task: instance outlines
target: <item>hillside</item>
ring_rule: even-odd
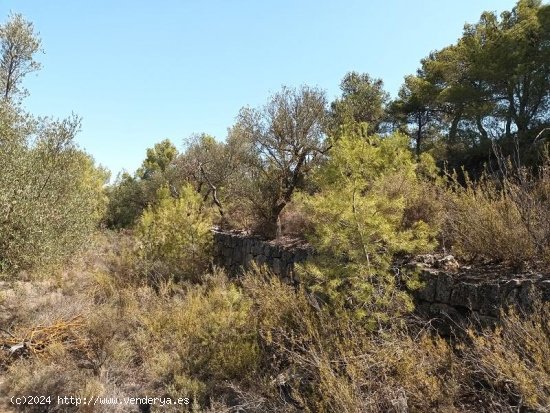
[[[519,0],[509,12],[484,12],[476,23],[466,25],[457,41],[422,58],[416,74],[406,76],[396,98],[385,92],[383,80],[352,70],[343,76],[339,95],[331,101],[326,91],[316,85],[284,86],[270,94],[263,105],[241,107],[224,141],[205,133],[192,134],[180,147],[165,138],[147,149],[140,168],[111,177],[77,142],[83,119],[76,115],[58,119],[28,112],[24,79],[41,68],[42,41],[32,22],[13,12],[0,28],[0,412],[305,412],[318,413],[345,412],[550,412],[550,6],[537,0]]]

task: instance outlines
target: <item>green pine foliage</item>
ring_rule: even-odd
[[[200,195],[189,185],[184,185],[181,190],[179,198],[175,199],[171,197],[168,188],[164,185],[158,192],[158,202],[144,212],[137,226],[137,233],[141,243],[140,255],[149,265],[149,272],[153,277],[162,276],[160,277],[172,276],[178,279],[196,280],[206,269],[208,265],[213,237],[211,231],[213,214],[211,209],[206,206]]]
[[[308,238],[318,252],[317,259],[302,268],[302,275],[320,300],[329,302],[333,307],[352,309],[357,317],[372,321],[386,318],[410,309],[411,303],[407,295],[394,288],[400,277],[405,282],[410,276],[399,272],[398,277],[391,269],[393,260],[397,254],[423,252],[433,247],[438,225],[426,218],[407,219],[408,211],[414,208],[424,185],[429,185],[420,176],[434,168],[432,159],[425,157],[418,163],[410,150],[407,138],[399,133],[386,138],[353,134],[345,134],[334,144],[327,162],[318,172],[315,178],[320,189],[314,196],[302,196],[305,211],[311,217],[314,229]]]

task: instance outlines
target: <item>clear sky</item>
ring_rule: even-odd
[[[415,72],[421,59],[430,52],[452,43],[460,36],[465,22],[475,23],[484,10],[500,12],[514,7],[514,0],[350,0],[336,1],[314,0],[147,0],[0,0],[0,17],[4,22],[11,11],[21,13],[34,24],[42,39],[44,52],[37,59],[44,65],[41,71],[28,76],[25,83],[31,94],[23,103],[32,114],[65,117],[73,112],[83,117],[83,128],[77,139],[79,144],[116,175],[123,168],[133,173],[145,156],[145,149],[168,137],[181,149],[183,139],[194,133],[206,132],[223,140],[240,108],[245,105],[258,106],[283,85],[296,86],[307,84],[325,89],[330,100],[339,95],[339,83],[346,72],[354,70],[382,78],[387,91],[395,97],[405,75]]]

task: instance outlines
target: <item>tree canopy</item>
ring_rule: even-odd
[[[349,72],[343,78],[340,85],[342,96],[331,103],[332,127],[334,129],[342,125],[353,123],[368,123],[369,132],[378,132],[381,124],[385,120],[385,115],[386,106],[389,100],[389,94],[383,90],[383,81],[380,79],[372,79],[368,73]]]
[[[416,75],[407,77],[397,99],[392,104],[392,111],[396,119],[407,125],[418,151],[431,148],[421,146],[426,139],[442,137],[448,154],[443,156],[455,166],[487,160],[493,143],[499,143],[507,153],[520,149],[520,155],[528,158],[539,133],[550,125],[550,42],[550,7],[537,0],[520,0],[514,8],[501,14],[500,19],[494,12],[484,12],[477,23],[465,25],[463,34],[457,43],[432,53],[421,62],[421,67]]]
[[[35,60],[35,55],[40,49],[41,41],[34,29],[33,24],[23,18],[22,14],[12,14],[7,22],[0,26],[0,40],[1,44],[0,59],[0,84],[2,96],[5,100],[17,97],[25,96],[26,90],[22,87],[21,83],[25,75],[40,69],[40,63]]]
[[[258,109],[245,107],[240,111],[234,133],[239,133],[250,143],[253,154],[251,167],[256,171],[255,177],[261,185],[261,194],[267,202],[265,214],[266,223],[274,228],[284,207],[289,203],[295,190],[303,184],[304,178],[319,161],[328,148],[325,136],[327,105],[325,93],[319,89],[307,86],[303,86],[298,89],[283,87],[281,91],[271,96],[266,105]]]

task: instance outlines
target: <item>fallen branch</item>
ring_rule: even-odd
[[[17,332],[10,332],[4,329],[0,330],[0,348],[4,349],[8,353],[10,357],[21,356],[19,357],[40,356],[52,343],[60,343],[70,348],[77,348],[82,349],[87,346],[87,340],[80,335],[80,330],[84,324],[80,314],[68,320],[60,320],[50,325],[45,326],[40,325]],[[0,360],[2,358],[0,353]]]

